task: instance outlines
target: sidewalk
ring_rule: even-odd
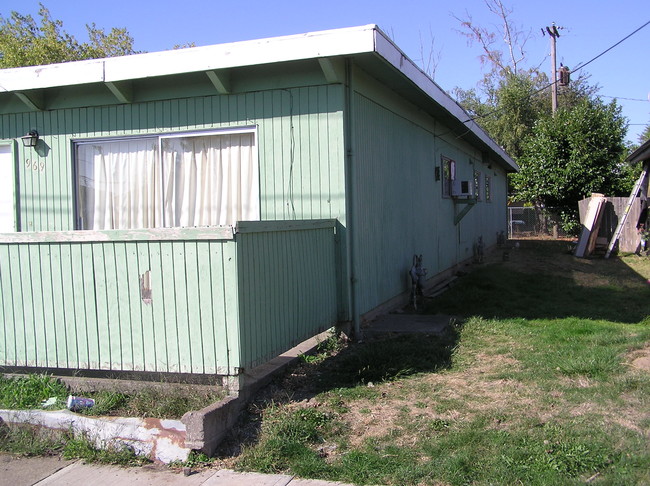
[[[44,457],[26,458],[0,454],[0,486],[117,486],[288,486],[353,486],[341,483],[316,480],[296,479],[288,475],[270,475],[254,473],[240,473],[229,470],[205,470],[194,472],[187,476],[181,473],[160,466],[124,468],[115,466],[102,466],[62,460],[55,457]]]

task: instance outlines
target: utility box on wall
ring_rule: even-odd
[[[472,181],[468,180],[454,180],[452,187],[452,196],[455,197],[465,198],[469,198],[474,196],[474,190]]]

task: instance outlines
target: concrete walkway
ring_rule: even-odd
[[[80,461],[67,461],[54,457],[23,458],[0,453],[0,486],[117,486],[280,486],[352,486],[341,483],[316,480],[298,479],[288,475],[270,475],[254,473],[241,473],[229,470],[208,469],[191,473],[187,476],[163,466],[150,466],[127,468],[86,464]]]

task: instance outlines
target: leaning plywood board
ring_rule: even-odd
[[[579,240],[575,250],[575,256],[580,257],[585,257],[592,251],[595,244],[595,239],[598,233],[598,225],[602,211],[601,211],[606,199],[602,194],[592,194],[591,200],[590,200]]]

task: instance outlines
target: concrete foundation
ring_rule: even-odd
[[[306,341],[268,362],[240,375],[230,378],[227,384],[230,396],[201,410],[188,412],[181,419],[186,429],[185,445],[192,449],[199,450],[208,455],[212,455],[228,432],[236,422],[241,412],[260,389],[269,383],[276,374],[281,372],[301,355],[310,352],[321,342],[328,338],[330,331],[326,331]]]

